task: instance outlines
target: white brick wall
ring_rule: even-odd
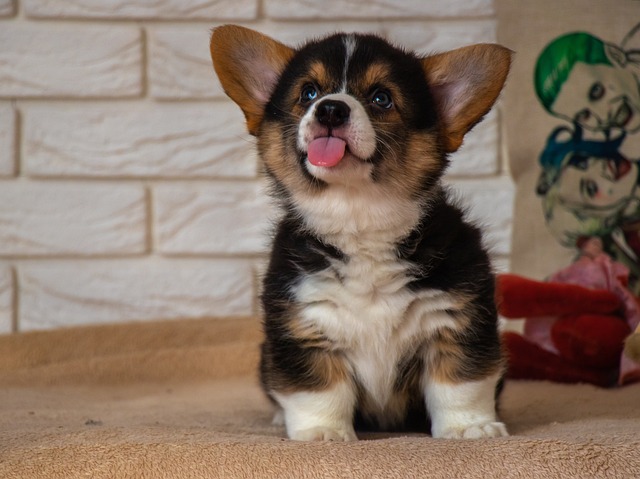
[[[146,194],[143,186],[135,184],[103,184],[72,182],[35,182],[20,179],[13,181],[0,181],[0,256],[50,256],[73,255],[81,256],[102,255],[114,256],[144,254],[147,250],[147,227]]]
[[[28,17],[99,19],[109,20],[116,19],[146,19],[150,20],[159,19],[189,20],[202,19],[221,19],[230,20],[255,19],[257,12],[258,0],[235,0],[231,2],[227,0],[145,0],[125,1],[103,0],[74,0],[70,1],[50,0],[23,0],[24,9]]]
[[[11,332],[14,328],[13,320],[14,322],[14,296],[15,292],[14,285],[14,274],[12,269],[8,265],[0,263],[0,334]]]
[[[10,103],[0,101],[0,178],[14,175],[16,167],[16,114],[14,109]]]
[[[242,114],[223,94],[211,67],[208,48],[209,31],[217,25],[236,21],[292,44],[335,30],[375,32],[423,53],[448,49],[471,43],[495,41],[495,20],[492,0],[425,1],[421,0],[139,0],[0,0],[0,332],[118,321],[252,314],[256,313],[256,272],[264,262],[270,213],[257,173],[254,140],[245,133]],[[470,215],[488,226],[487,240],[501,268],[508,268],[512,188],[501,159],[500,116],[494,112],[469,136],[462,150],[453,156],[447,180],[470,204]]]
[[[141,30],[133,26],[89,25],[62,25],[56,24],[44,25],[18,22],[3,22],[0,31],[0,96],[5,98],[38,97],[104,97],[111,98],[139,96],[143,87],[142,42]]]
[[[0,0],[0,17],[3,16],[9,16],[14,14],[15,10],[15,5],[14,0]]]
[[[20,268],[18,276],[21,329],[42,329],[60,326],[121,321],[125,318],[131,320],[165,319],[188,317],[203,317],[251,314],[253,306],[252,291],[252,269],[249,261],[224,259],[211,260],[199,259],[168,260],[156,258],[141,258],[125,260],[96,260],[79,262],[74,260],[26,263]]]
[[[62,108],[58,103],[25,105],[23,109],[23,165],[25,174],[41,177],[115,177],[124,179],[153,177],[170,179],[183,178],[254,177],[257,169],[255,152],[245,133],[243,115],[232,102],[206,103],[159,103],[144,101],[105,104],[69,103]]]

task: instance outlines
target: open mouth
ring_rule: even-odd
[[[624,159],[616,161],[617,160],[610,159],[607,163],[608,168],[613,178],[617,181],[621,180],[623,178],[631,171],[632,167],[631,163],[628,160]]]
[[[312,165],[321,167],[330,168],[338,165],[345,156],[347,148],[347,144],[345,140],[332,136],[323,136],[315,139],[310,142],[307,149],[308,160]]]
[[[617,111],[613,119],[614,124],[619,127],[623,127],[627,125],[631,120],[633,113],[631,108],[625,100]]]
[[[583,201],[567,200],[568,199],[559,198],[559,202],[566,208],[574,212],[575,216],[581,218],[587,218],[591,217],[598,218],[607,218],[621,211],[623,211],[629,202],[629,199],[625,197],[606,204],[596,204]]]

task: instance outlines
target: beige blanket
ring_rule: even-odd
[[[258,321],[250,319],[214,319],[80,328],[0,337],[0,478],[251,478],[274,477],[295,479],[329,477],[360,478],[526,478],[640,478],[640,385],[607,391],[584,385],[569,386],[540,382],[508,382],[504,393],[501,413],[512,434],[510,438],[472,441],[435,440],[427,436],[370,434],[353,443],[297,443],[285,439],[283,428],[271,424],[272,408],[259,389],[255,373],[259,335]]]

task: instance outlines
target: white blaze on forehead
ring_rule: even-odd
[[[342,92],[346,92],[347,86],[347,77],[348,67],[352,56],[356,48],[357,41],[355,35],[349,34],[344,37],[343,41],[345,48],[345,56],[343,70],[343,79],[341,90]]]

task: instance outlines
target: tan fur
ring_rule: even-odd
[[[336,80],[332,79],[329,75],[324,64],[321,62],[315,62],[310,65],[308,73],[309,77],[304,83],[310,81],[314,83],[322,90],[327,90],[331,88],[336,82]]]
[[[388,187],[390,194],[399,196],[412,197],[423,185],[424,178],[433,174],[440,164],[440,155],[437,149],[437,140],[434,132],[423,132],[412,136],[406,144],[406,154],[404,158],[391,158],[381,166],[378,181]],[[399,113],[407,100],[400,89],[391,81],[390,65],[383,63],[375,63],[369,66],[362,77],[349,84],[351,90],[366,101],[376,85],[385,85],[392,97],[395,107],[387,112],[383,118],[371,117],[370,119],[375,129],[379,132],[378,138],[393,147],[388,153],[390,157],[398,152],[395,146],[396,128],[402,128],[403,123]]]
[[[215,70],[227,95],[237,103],[245,114],[248,130],[252,135],[256,135],[262,119],[264,105],[277,81],[278,77],[294,53],[292,49],[270,38],[255,31],[233,25],[228,25],[214,29],[210,42],[210,50]],[[275,74],[270,83],[260,83],[249,71],[246,65],[255,62],[264,62],[266,68],[270,68]]]
[[[318,385],[318,390],[330,389],[337,384],[349,380],[350,376],[346,363],[339,353],[329,353],[323,351],[317,353],[314,357],[315,360],[311,367],[311,373],[323,380]]]
[[[318,351],[310,357],[310,362],[306,365],[308,374],[305,387],[301,388],[299,384],[291,384],[288,380],[278,377],[273,370],[269,371],[271,384],[278,385],[274,389],[282,393],[289,393],[299,391],[321,391],[330,389],[337,384],[349,381],[350,376],[347,364],[340,353],[332,350],[332,344],[324,335],[309,325],[299,320],[299,313],[292,307],[287,315],[288,334],[306,347]]]
[[[446,330],[443,329],[436,334],[427,349],[427,360],[426,369],[430,371],[430,379],[436,382],[451,384],[461,384],[468,381],[491,376],[504,370],[504,358],[491,362],[487,362],[481,370],[475,370],[472,378],[466,371],[466,361],[464,352],[461,344],[454,331]]]
[[[372,92],[372,88],[377,85],[384,85],[391,95],[394,103],[398,109],[402,110],[405,105],[405,99],[401,91],[391,80],[390,70],[391,66],[385,63],[375,63],[370,65],[362,76],[349,85],[355,91],[360,93],[363,98],[367,98]],[[393,121],[394,117],[394,111],[390,111],[389,121]]]
[[[333,270],[318,262],[319,272],[312,272],[290,252],[299,246],[312,257],[316,250],[301,243],[278,242],[280,237],[298,239],[288,225],[290,217],[282,221],[269,273],[274,284],[294,271],[294,280],[286,284],[292,301],[280,296],[264,299],[267,339],[263,345],[261,379],[268,394],[284,408],[290,438],[321,437],[355,438],[349,422],[352,408],[387,428],[400,424],[418,407],[436,419],[436,433],[445,436],[484,427],[482,435],[495,436],[496,432],[493,390],[503,365],[495,335],[481,364],[470,359],[471,336],[476,333],[474,320],[493,321],[478,310],[486,303],[457,291],[455,287],[411,290],[412,264],[399,260],[397,245],[421,224],[424,208],[431,201],[441,201],[438,182],[447,164],[445,153],[457,150],[466,132],[492,107],[505,79],[511,58],[507,49],[493,45],[477,45],[422,59],[426,83],[420,78],[420,86],[433,94],[436,112],[431,104],[416,108],[415,99],[393,82],[392,59],[384,54],[355,79],[349,64],[357,44],[355,36],[341,36],[346,53],[345,59],[330,58],[326,61],[342,60],[344,71],[339,75],[321,61],[314,61],[294,78],[288,74],[269,109],[269,118],[263,121],[264,108],[294,51],[272,39],[240,27],[223,27],[214,31],[211,48],[214,65],[225,91],[244,110],[249,132],[257,136],[260,156],[275,185],[305,232],[348,256],[332,262],[333,255],[326,256]],[[347,155],[326,170],[311,155],[311,143],[325,134],[345,140]],[[349,107],[349,121],[329,125],[315,111],[323,99],[342,102]],[[302,102],[299,96],[308,82],[318,87],[317,103]],[[391,94],[393,105],[377,105],[371,101],[376,88],[383,88]],[[481,404],[467,403],[465,391],[480,391]],[[424,115],[422,124],[412,120],[415,113]],[[413,58],[411,72],[421,73]],[[449,403],[463,404],[462,413]],[[306,274],[295,277],[296,267]],[[456,209],[444,214],[462,214]],[[294,69],[301,67],[296,56]],[[327,254],[319,244],[318,253]]]
[[[329,389],[338,384],[350,380],[349,370],[346,362],[340,353],[332,350],[330,342],[318,332],[301,327],[299,322],[292,320],[289,324],[290,330],[290,334],[304,343],[306,347],[315,349],[316,353],[311,356],[309,364],[307,364],[308,372],[308,381],[304,388],[301,388],[299,384],[292,384],[288,381],[282,381],[277,389],[280,393],[285,393],[299,391],[321,391]]]
[[[307,366],[308,377],[306,379],[304,384],[291,383],[287,378],[282,377],[272,368],[267,368],[264,373],[268,375],[268,381],[274,391],[285,394],[302,391],[322,391],[329,390],[336,385],[343,383],[350,380],[350,376],[348,368],[343,358],[337,353],[332,353],[325,350],[319,350],[313,354],[310,362]]]
[[[316,329],[311,326],[308,322],[301,321],[297,315],[288,322],[288,325],[291,336],[303,342],[310,347],[328,349],[332,349],[332,343],[321,333]]]
[[[258,139],[258,148],[260,152],[260,157],[266,166],[289,190],[299,194],[311,192],[309,186],[307,186],[302,173],[298,168],[293,167],[290,153],[285,153],[286,148],[279,128],[274,127],[264,128]]]
[[[466,94],[458,99],[459,105],[455,105],[450,103],[437,105],[443,113],[445,146],[447,152],[454,152],[461,146],[464,136],[489,110],[497,98],[506,79],[509,70],[511,58],[511,51],[501,46],[493,44],[478,44],[431,56],[423,59],[423,68],[438,101],[437,91],[441,88],[449,88],[461,77],[465,77],[471,80],[471,84],[466,88]],[[451,118],[445,112],[453,108],[457,111]],[[480,74],[472,74],[475,69]]]
[[[406,157],[403,162],[399,159],[395,161],[386,162],[380,175],[381,181],[388,185],[390,191],[397,195],[406,195],[410,197],[418,193],[423,186],[424,179],[432,175],[440,166],[439,155],[436,148],[437,142],[434,133],[424,133],[411,136],[406,146]]]

